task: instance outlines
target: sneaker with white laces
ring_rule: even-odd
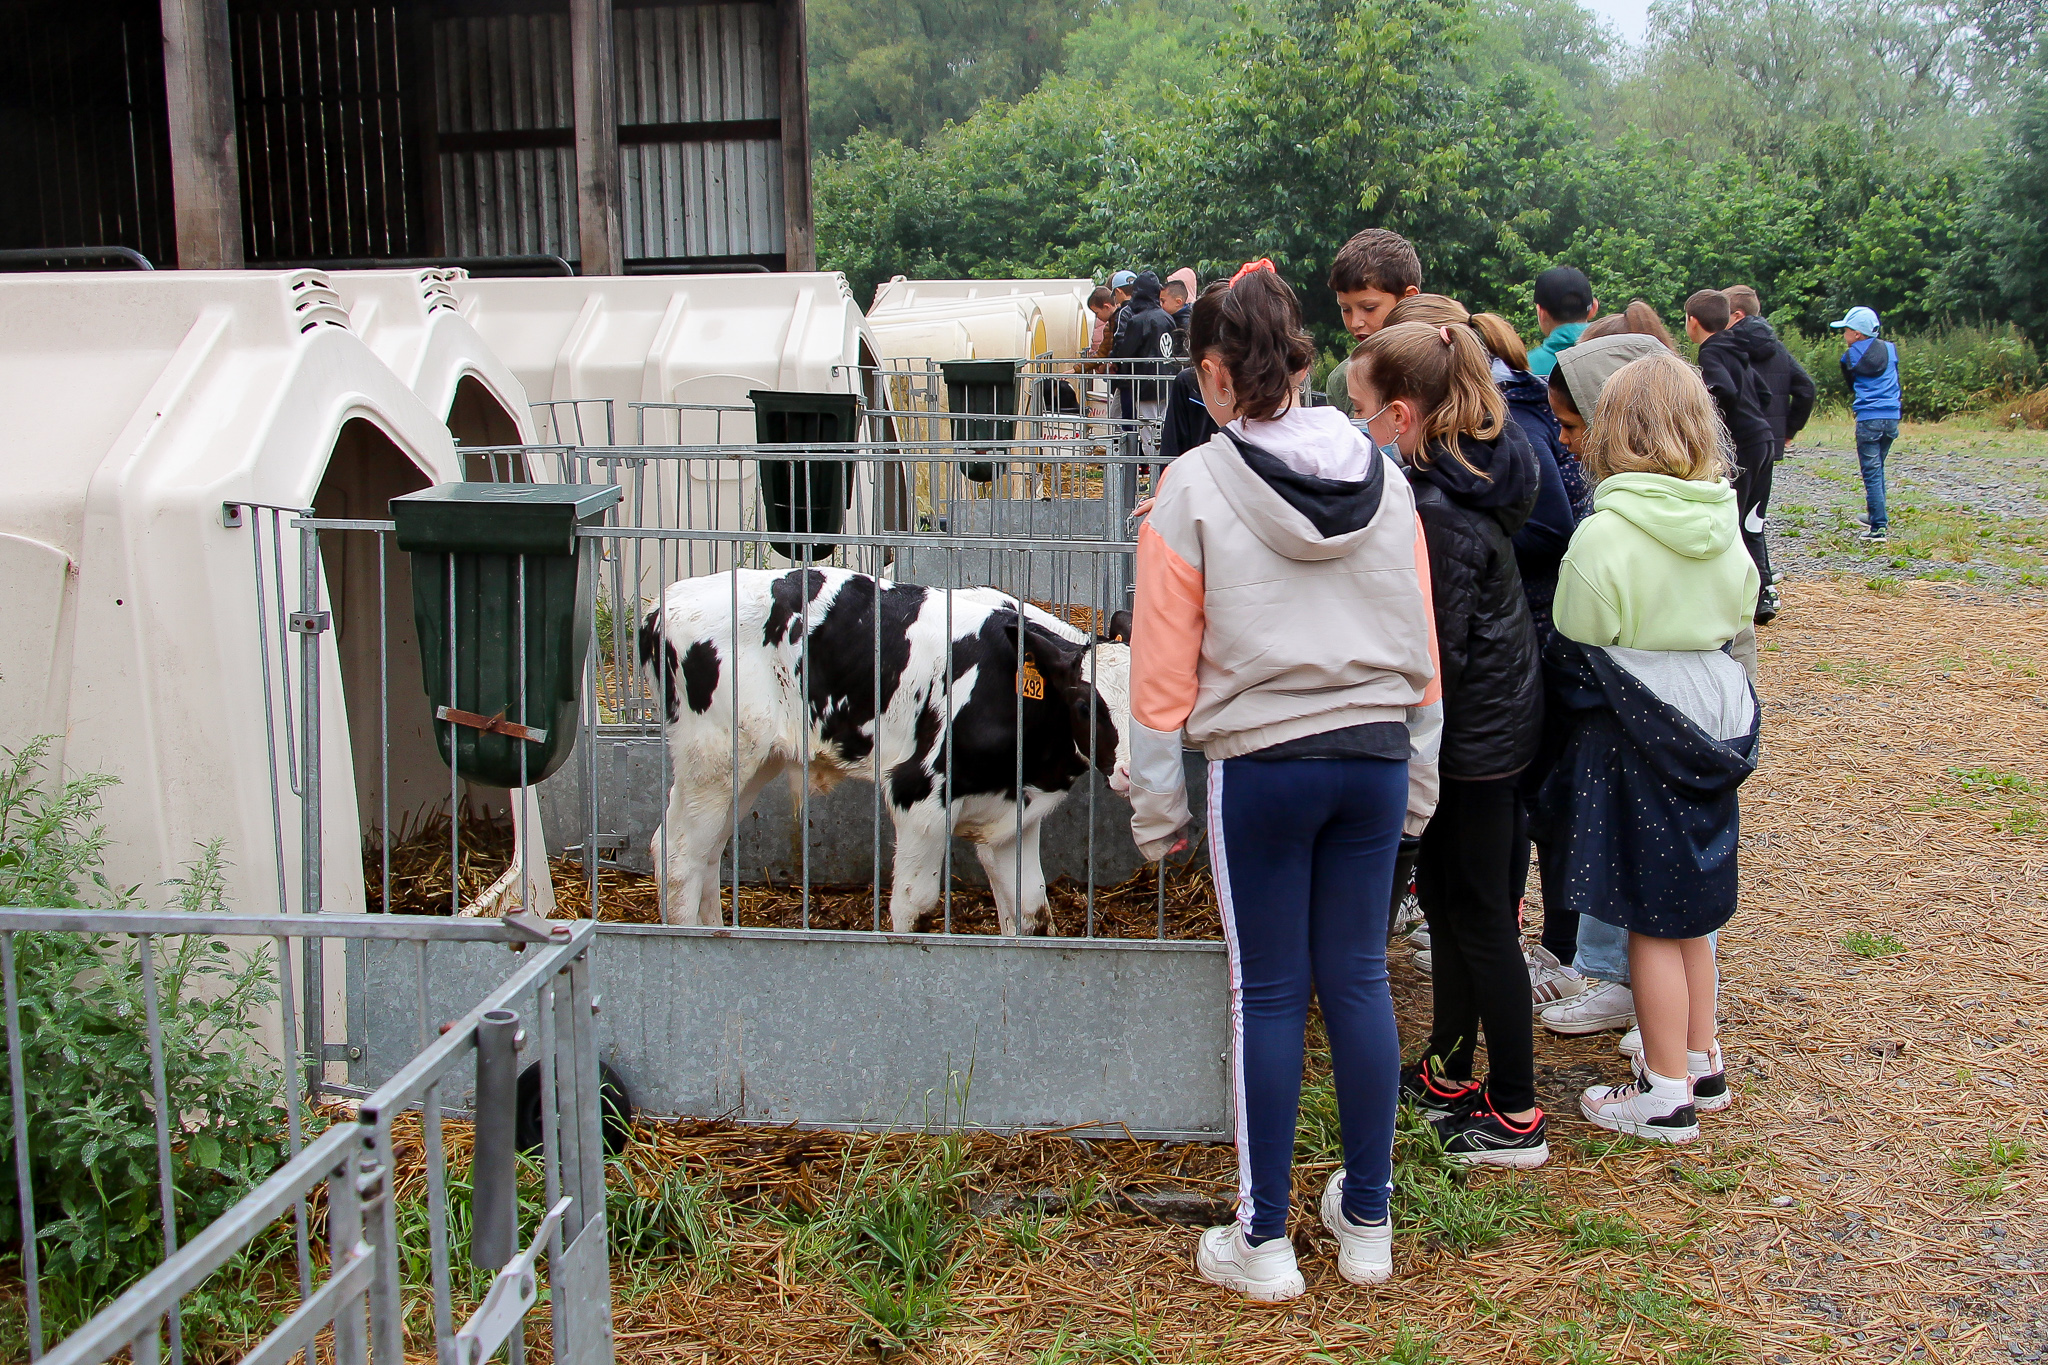
[[[1403,895],[1390,926],[1390,937],[1397,937],[1423,928],[1424,922],[1416,893],[1411,889]]]
[[[1574,968],[1561,962],[1546,948],[1539,944],[1525,951],[1525,963],[1530,974],[1532,1009],[1537,1011],[1577,996],[1587,989],[1588,980]]]
[[[1382,1283],[1392,1276],[1392,1234],[1391,1215],[1378,1224],[1355,1224],[1343,1213],[1342,1200],[1345,1172],[1341,1168],[1332,1174],[1322,1195],[1320,1209],[1323,1222],[1338,1243],[1338,1269],[1343,1278],[1352,1284],[1363,1285]]]
[[[1618,1086],[1591,1086],[1582,1093],[1581,1113],[1596,1126],[1644,1139],[1676,1144],[1690,1143],[1699,1136],[1698,1119],[1688,1080],[1661,1077],[1642,1067],[1630,1081]]]
[[[1206,1280],[1241,1293],[1259,1302],[1278,1302],[1297,1298],[1305,1292],[1305,1281],[1299,1269],[1291,1239],[1282,1235],[1254,1248],[1248,1243],[1241,1225],[1234,1223],[1205,1229],[1199,1240],[1194,1262],[1199,1274]]]
[[[1728,1084],[1718,1043],[1708,1052],[1688,1051],[1688,1073],[1696,1108],[1701,1112],[1717,1112],[1726,1108],[1732,1103],[1732,1092]],[[1640,1028],[1632,1028],[1622,1038],[1618,1049],[1621,1055],[1638,1064],[1643,1050]]]
[[[1537,1017],[1544,1027],[1556,1033],[1574,1036],[1630,1027],[1635,1022],[1633,995],[1629,986],[1587,977],[1586,988],[1573,997],[1542,1009]]]
[[[1432,950],[1425,947],[1415,952],[1412,959],[1415,968],[1424,975],[1433,975],[1433,957]]]

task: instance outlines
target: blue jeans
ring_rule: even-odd
[[[1353,1222],[1376,1222],[1386,1217],[1392,1177],[1392,1147],[1399,1086],[1400,1049],[1386,969],[1386,910],[1407,801],[1407,762],[1369,758],[1274,760],[1238,758],[1209,764],[1207,809],[1214,871],[1231,969],[1239,1174],[1237,1219],[1254,1242],[1286,1234],[1308,1005],[1312,986],[1328,1032],[1347,1176],[1342,1203]]]
[[[1582,913],[1577,926],[1576,956],[1572,965],[1583,975],[1624,985],[1631,984],[1628,957],[1628,932]]]
[[[1899,419],[1861,419],[1856,422],[1855,435],[1859,465],[1865,488],[1868,522],[1873,530],[1884,529],[1888,526],[1885,479],[1885,461],[1899,431]]]

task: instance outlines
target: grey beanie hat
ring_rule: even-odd
[[[1622,367],[1638,359],[1657,354],[1670,354],[1669,349],[1655,337],[1625,332],[1580,342],[1557,354],[1556,367],[1568,388],[1573,404],[1588,424],[1593,420],[1599,397],[1609,379]]]

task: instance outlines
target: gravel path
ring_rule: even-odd
[[[1938,439],[1897,445],[1887,465],[1893,538],[1883,546],[1860,542],[1854,518],[1864,510],[1864,496],[1854,451],[1795,445],[1776,468],[1770,520],[1773,566],[1790,580],[1848,574],[1863,578],[1928,579],[2039,598],[2048,584],[2048,454],[1985,454],[1941,447]]]

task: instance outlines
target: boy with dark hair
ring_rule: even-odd
[[[1883,542],[1889,536],[1884,464],[1898,432],[1903,407],[1897,347],[1876,337],[1880,322],[1875,310],[1859,305],[1829,326],[1841,330],[1847,349],[1839,361],[1844,381],[1851,391],[1859,465],[1866,492],[1867,513],[1858,519],[1865,525],[1864,539]]]
[[[1815,404],[1816,388],[1811,378],[1776,335],[1763,315],[1757,290],[1744,284],[1722,290],[1730,306],[1729,334],[1745,346],[1760,383],[1769,391],[1765,414],[1774,439],[1773,464],[1783,457],[1790,440],[1804,428]],[[1767,625],[1778,614],[1780,603],[1775,573],[1765,575],[1754,622]],[[1768,518],[1768,490],[1754,510],[1759,524]]]
[[[1686,333],[1699,347],[1699,370],[1734,444],[1737,465],[1736,488],[1742,537],[1759,574],[1758,614],[1763,609],[1762,587],[1773,582],[1765,536],[1764,516],[1769,497],[1776,442],[1766,414],[1772,395],[1755,371],[1747,345],[1728,331],[1732,312],[1727,296],[1717,290],[1700,290],[1685,300]]]
[[[1538,377],[1547,377],[1555,366],[1557,355],[1574,345],[1598,312],[1598,301],[1585,274],[1574,267],[1558,266],[1540,273],[1535,279],[1533,290],[1538,325],[1544,339],[1528,353],[1528,372]]]
[[[1336,295],[1343,323],[1356,343],[1384,327],[1387,315],[1399,300],[1420,293],[1423,269],[1414,247],[1396,232],[1374,228],[1356,233],[1336,255],[1327,282]],[[1349,359],[1334,368],[1325,384],[1329,402],[1349,417],[1354,416],[1348,385]]]

